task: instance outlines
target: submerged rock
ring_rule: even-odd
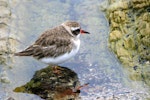
[[[55,66],[57,67],[47,66],[49,67],[40,70],[36,72],[32,79],[26,84],[20,87],[15,88],[14,91],[17,92],[29,93],[38,95],[42,98],[49,100],[65,100],[72,99],[70,100],[77,98],[79,94],[80,90],[78,90],[78,89],[80,85],[77,75],[75,72],[65,67]]]
[[[141,80],[145,82],[146,84],[150,85],[150,79],[147,77],[150,77],[150,69],[149,71],[150,63],[150,16],[150,1],[148,0],[129,0],[124,1],[120,0],[109,0],[109,5],[104,9],[106,13],[106,17],[108,18],[110,25],[109,45],[110,49],[115,53],[118,58],[122,63],[129,71],[129,75],[132,80]],[[134,71],[135,65],[137,69],[135,70]]]

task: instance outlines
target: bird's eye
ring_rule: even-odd
[[[76,29],[78,30],[75,30],[75,32],[80,32],[80,29]]]
[[[71,31],[76,31],[77,30],[81,28],[79,27],[71,27]]]
[[[80,29],[75,29],[77,30],[72,31],[73,35],[78,36],[76,35],[80,34]]]

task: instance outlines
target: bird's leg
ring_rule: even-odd
[[[63,69],[63,68],[60,67],[56,65],[54,65],[53,67],[52,65],[53,71],[55,74],[60,74]]]
[[[89,83],[87,83],[82,85],[81,85],[75,88],[74,93],[79,93],[82,87],[83,88],[85,87],[88,86]]]

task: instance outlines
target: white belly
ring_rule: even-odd
[[[72,51],[71,49],[71,52],[63,54],[63,55],[53,58],[49,57],[44,58],[40,59],[41,61],[47,64],[57,64],[62,63],[67,60],[68,60],[75,55],[76,55],[79,50],[80,44],[80,40],[78,39],[79,40],[74,41],[76,40],[73,41],[75,45],[75,49],[74,47]]]

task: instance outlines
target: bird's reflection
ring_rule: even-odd
[[[80,86],[80,83],[77,74],[73,71],[72,70],[65,67],[63,67],[57,66],[57,72],[56,74],[56,69],[54,69],[54,67],[49,66],[45,68],[35,72],[35,73],[32,79],[26,84],[20,87],[15,88],[14,91],[17,92],[21,92],[35,94],[40,96],[41,98],[51,100],[68,100],[69,99],[73,100],[79,98],[80,88],[84,86]]]

